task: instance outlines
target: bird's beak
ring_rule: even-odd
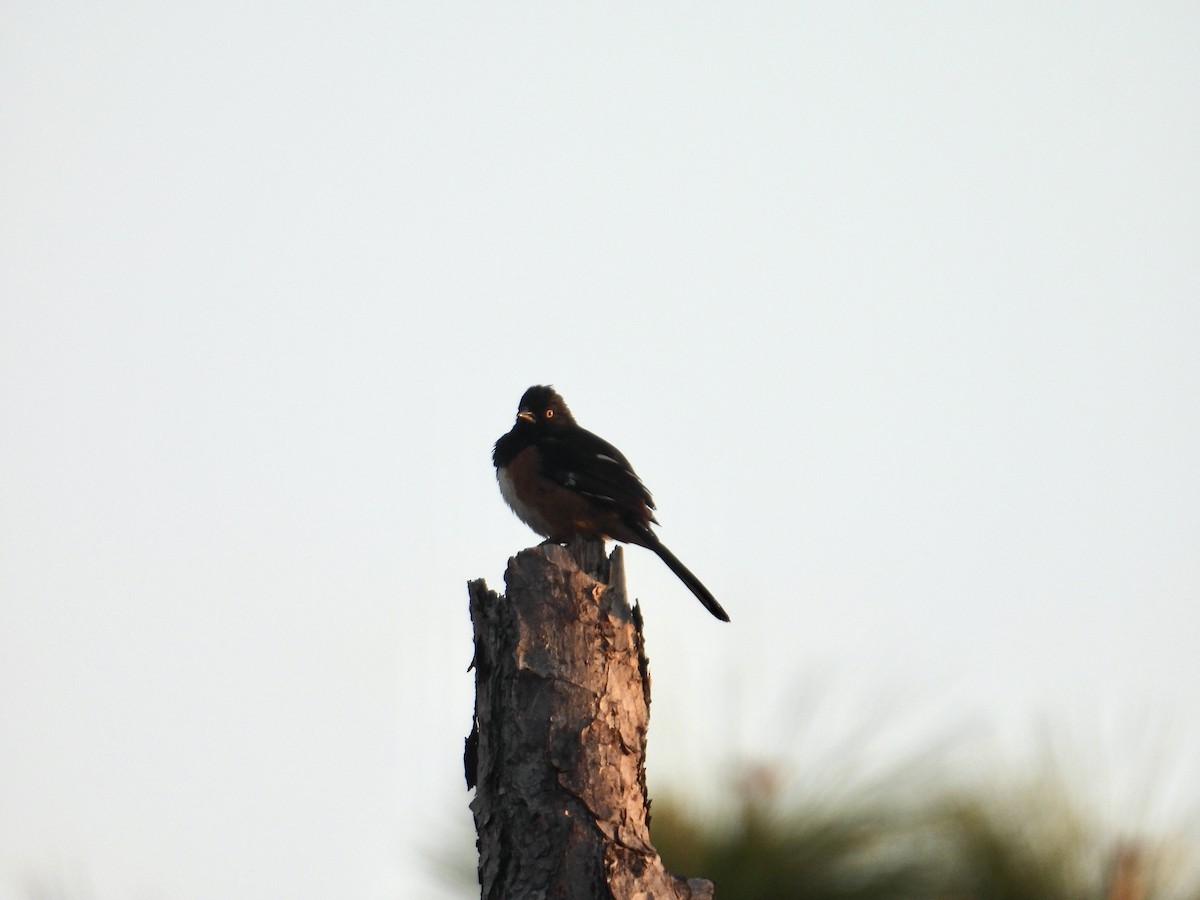
[[[534,422],[535,418],[532,412],[523,410],[517,413],[517,420],[523,420],[532,423]]]

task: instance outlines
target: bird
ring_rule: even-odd
[[[550,542],[566,543],[574,538],[609,538],[653,550],[716,619],[729,622],[728,614],[698,578],[663,544],[650,525],[657,523],[653,498],[624,455],[613,445],[578,425],[562,396],[550,385],[533,385],[522,395],[513,428],[497,440],[492,454],[500,490],[507,504],[523,522]]]

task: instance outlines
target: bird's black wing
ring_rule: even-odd
[[[647,508],[654,509],[653,498],[622,453],[606,441],[585,429],[575,426],[560,433],[544,437],[540,442],[542,474],[555,482],[617,509],[634,514],[637,519],[645,520]]]

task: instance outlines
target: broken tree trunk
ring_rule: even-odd
[[[591,540],[566,547],[549,544],[523,551],[508,562],[505,596],[489,591],[482,579],[469,583],[470,609],[475,632],[476,724],[466,744],[467,785],[477,787],[471,806],[476,823],[482,900],[561,898],[565,900],[708,900],[714,895],[711,882],[668,874],[651,843],[644,771],[650,683],[639,611],[627,603],[620,547],[606,560],[601,542]]]

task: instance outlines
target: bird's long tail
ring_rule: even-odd
[[[639,531],[640,543],[655,552],[671,570],[691,591],[714,617],[725,622],[730,622],[729,616],[708,589],[658,538],[648,527]]]

